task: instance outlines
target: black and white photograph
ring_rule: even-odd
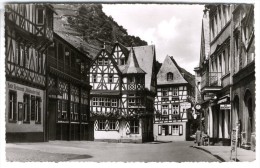
[[[255,1],[140,1],[4,1],[0,7],[0,36],[1,105],[2,109],[0,124],[0,134],[1,165],[10,167],[17,163],[38,163],[59,163],[79,162],[83,165],[90,163],[139,163],[177,163],[208,163],[206,167],[210,167],[211,163],[239,162],[233,165],[246,163],[252,167],[259,166],[258,154],[259,130],[257,126],[259,119],[257,100],[257,68],[256,63],[259,44],[259,27],[257,19],[259,14],[259,3]]]

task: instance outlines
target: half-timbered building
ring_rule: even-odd
[[[193,96],[194,84],[193,85],[194,79],[190,80],[190,78],[185,78],[186,73],[178,66],[173,57],[167,56],[166,57],[157,75],[157,94],[154,105],[155,106],[154,129],[154,134],[155,140],[162,141],[182,141],[186,140],[187,136],[189,133],[189,127],[188,122],[189,118],[187,113],[187,109],[191,108],[191,102],[189,101],[191,96]]]
[[[46,101],[45,103],[46,96],[45,92],[46,82],[46,68],[47,48],[53,43],[53,7],[49,5],[33,4],[5,4],[5,37],[6,57],[5,61],[6,81],[6,138],[7,142],[22,141],[43,141],[46,139],[44,135],[44,126],[46,111]]]
[[[91,96],[91,112],[94,123],[94,140],[99,141],[135,142],[142,142],[150,140],[153,140],[152,128],[153,108],[153,104],[155,93],[155,88],[156,84],[155,80],[155,49],[153,45],[149,46],[132,47],[128,48],[117,42],[113,47],[111,54],[104,47],[93,61],[90,70],[90,84],[92,85]]]
[[[48,72],[47,81],[48,85],[47,89],[48,101],[48,128],[49,140],[88,140],[88,131],[89,109],[89,95],[91,87],[89,84],[88,76],[90,61],[91,60],[87,54],[83,52],[78,49],[73,45],[66,40],[68,38],[61,38],[62,34],[57,31],[59,33],[54,32],[54,44],[48,50],[49,53],[47,63]]]

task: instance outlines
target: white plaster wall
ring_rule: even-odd
[[[6,92],[5,97],[6,103],[5,101],[6,106],[5,111],[6,111],[5,115],[6,123],[6,132],[43,132],[43,120],[45,115],[46,109],[45,95],[45,91],[38,89],[15,83],[6,81]],[[35,124],[35,120],[31,120],[30,123],[23,123],[23,121],[18,121],[18,102],[23,102],[23,97],[24,93],[25,93],[36,96],[41,97],[42,100],[41,105],[41,124]],[[17,114],[17,122],[15,123],[10,123],[8,120],[8,113],[9,105],[8,98],[9,90],[12,90],[17,91],[17,108],[16,106]],[[14,89],[10,89],[11,84],[12,85],[15,85],[21,88],[27,88],[34,91],[40,93],[38,94],[27,93],[26,91],[21,91]]]

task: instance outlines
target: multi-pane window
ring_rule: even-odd
[[[111,99],[111,106],[113,107],[117,107],[117,99]]]
[[[179,135],[179,125],[172,125],[172,135]]]
[[[109,83],[113,83],[113,75],[109,75],[108,83],[109,81]]]
[[[23,117],[24,115],[23,121],[25,122],[29,122],[30,120],[30,96],[27,94],[25,94],[23,98],[24,98],[24,103],[23,101],[24,105],[24,109],[23,109],[24,111],[23,114],[24,112]]]
[[[173,103],[172,108],[172,113],[175,115],[179,114],[179,105],[174,105]]]
[[[172,94],[174,96],[178,96],[178,88],[177,87],[173,87]]]
[[[100,106],[104,106],[104,98],[99,98],[99,104]]]
[[[62,101],[61,105],[62,107],[62,111],[61,116],[63,120],[67,120],[68,119],[67,116],[67,111],[68,105],[66,101]]]
[[[109,123],[109,130],[116,130],[116,121],[114,120],[110,120]]]
[[[167,115],[168,113],[168,105],[162,105],[162,115]]]
[[[17,116],[15,115],[17,115],[16,112],[17,96],[17,93],[14,91],[9,91],[9,118],[8,116],[10,122],[11,121],[16,121]]]
[[[99,130],[105,130],[106,125],[106,121],[104,120],[99,120],[98,125],[99,123]]]
[[[91,100],[93,100],[92,103],[93,106],[98,106],[98,98],[95,97]]]
[[[105,105],[106,107],[110,107],[111,103],[109,98],[105,98],[104,101],[105,99]]]
[[[134,120],[130,121],[130,133],[133,134],[138,134],[139,132],[139,121],[137,120]]]
[[[173,73],[169,72],[167,74],[167,81],[169,81],[173,80]]]
[[[167,88],[163,88],[162,91],[162,96],[168,96],[168,89]]]

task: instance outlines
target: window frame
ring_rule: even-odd
[[[23,99],[24,106],[23,113],[23,123],[30,123],[30,95],[28,94],[24,94]],[[24,100],[28,99],[27,100],[27,101]]]
[[[17,122],[17,92],[13,90],[9,90],[8,105],[9,105],[8,110],[8,120],[10,123],[14,123]],[[12,96],[12,102],[10,99]],[[9,109],[11,108],[12,110]]]
[[[130,120],[130,134],[139,134],[139,120]]]
[[[45,12],[44,8],[40,7],[39,6],[36,10],[36,24],[40,25],[44,25],[45,16]],[[39,11],[42,10],[42,22],[39,22]]]
[[[167,75],[167,81],[172,81],[173,79],[173,73],[172,72],[168,72]]]
[[[98,129],[99,131],[103,131],[106,130],[106,120],[98,120]]]

